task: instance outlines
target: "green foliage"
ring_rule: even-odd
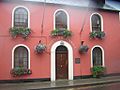
[[[51,34],[53,36],[64,36],[62,37],[66,38],[72,35],[72,32],[66,29],[62,30],[56,29],[52,31]]]
[[[30,28],[17,27],[12,27],[11,29],[10,27],[10,32],[12,37],[14,38],[18,35],[21,35],[25,40],[31,32]]]
[[[100,77],[103,73],[104,75],[105,69],[105,67],[99,66],[93,66],[91,69],[92,74],[94,78]]]
[[[101,39],[105,37],[105,35],[104,31],[95,31],[88,33],[90,34],[90,38],[97,38]]]
[[[30,69],[26,69],[23,67],[17,67],[13,69],[12,68],[11,72],[10,72],[13,77],[25,75],[29,75],[33,73],[32,72]]]
[[[35,48],[35,50],[38,54],[43,53],[44,50],[45,52],[46,46],[43,44],[42,43],[38,44]]]

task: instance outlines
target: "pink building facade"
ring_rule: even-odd
[[[47,3],[45,4],[41,2],[38,3],[34,2],[21,1],[21,2],[14,2],[6,1],[8,2],[0,1],[0,8],[1,11],[0,16],[0,62],[1,60],[0,67],[0,80],[17,80],[26,79],[24,80],[31,79],[29,80],[36,79],[47,79],[53,81],[60,79],[65,79],[72,80],[78,77],[91,76],[91,68],[95,65],[100,65],[106,67],[106,75],[120,74],[120,49],[119,51],[120,45],[120,24],[119,11],[113,10],[89,8],[78,6],[62,5],[64,4]],[[10,32],[10,28],[15,27],[19,27],[23,26],[31,29],[30,35],[26,38],[22,38],[22,34],[17,35],[12,37]],[[22,66],[21,65],[27,69],[30,73],[29,75],[13,76],[12,73],[14,68]],[[96,30],[106,33],[102,36],[90,37],[90,32],[94,32]],[[45,44],[45,50],[38,53],[35,51],[37,44]],[[82,49],[80,52],[81,42],[84,41],[83,46],[89,47],[88,51],[82,53]],[[52,30],[62,29],[60,34],[56,34],[54,31],[51,35]],[[63,31],[70,31],[68,37],[63,35]]]

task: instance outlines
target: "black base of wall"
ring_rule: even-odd
[[[0,80],[0,83],[20,83],[33,82],[39,82],[50,81],[50,78],[39,78],[35,79],[25,79],[11,80]],[[77,79],[85,79],[92,78],[92,75],[85,75],[83,76],[74,76],[74,80]],[[113,73],[111,74],[107,74],[103,75],[103,77],[114,76],[120,76],[120,73]]]
[[[74,79],[84,79],[93,78],[93,76],[91,75],[85,75],[83,76],[74,76]],[[110,73],[112,74],[108,74],[102,75],[102,77],[106,77],[115,76],[120,76],[120,73]]]
[[[74,79],[85,79],[92,78],[92,75],[87,75],[83,76],[74,76]]]
[[[38,78],[36,79],[24,79],[12,80],[0,80],[0,83],[19,83],[32,82],[37,82],[50,81],[50,78],[44,78],[40,79],[42,78]]]

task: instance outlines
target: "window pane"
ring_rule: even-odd
[[[95,14],[92,16],[92,31],[101,31],[101,19],[99,15]]]
[[[24,68],[28,68],[28,51],[25,47],[19,46],[21,47],[17,47],[14,52],[14,67],[23,66]]]
[[[55,26],[57,29],[61,29],[62,28],[67,29],[67,17],[66,13],[62,11],[58,11],[55,16]]]
[[[94,48],[92,53],[93,57],[93,66],[101,66],[102,64],[102,51],[99,47],[95,47],[97,48]]]
[[[21,8],[17,8],[14,13],[14,26],[17,27],[28,27],[28,13],[26,9],[19,7]],[[18,24],[18,22],[19,22],[19,23]],[[23,24],[23,22],[24,22],[24,23]]]

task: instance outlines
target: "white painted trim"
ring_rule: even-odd
[[[27,10],[28,14],[28,28],[30,28],[30,12],[28,8],[24,6],[17,6],[13,8],[12,15],[12,27],[14,27],[14,13],[17,8],[21,7]]]
[[[57,9],[54,13],[53,17],[54,19],[54,23],[53,21],[54,25],[53,23],[54,27],[55,30],[55,16],[58,11],[62,11],[66,13],[67,17],[67,29],[70,30],[70,26],[69,15],[67,11],[63,9]]]
[[[105,66],[104,55],[104,50],[101,46],[97,45],[96,45],[92,47],[91,52],[91,67],[93,67],[93,62],[92,53],[94,48],[99,47],[102,51],[102,66]]]
[[[17,47],[21,46],[25,47],[28,51],[28,67],[30,70],[30,50],[26,45],[22,44],[17,44],[19,45],[14,46],[12,50],[12,70],[14,67],[14,52]]]
[[[55,64],[56,60],[55,54],[56,52],[56,48],[61,45],[61,42],[62,42],[62,46],[63,44],[68,50],[68,78],[69,80],[73,80],[73,50],[70,44],[65,41],[60,41],[55,42],[52,46],[51,51],[51,81],[55,81],[56,79],[56,62]]]
[[[119,13],[119,22],[120,20],[120,11]]]
[[[101,22],[101,31],[105,31],[103,29],[103,19],[102,15],[96,12],[94,13],[92,13],[90,17],[90,32],[92,32],[92,24],[91,20],[93,15],[96,14],[100,16]]]

